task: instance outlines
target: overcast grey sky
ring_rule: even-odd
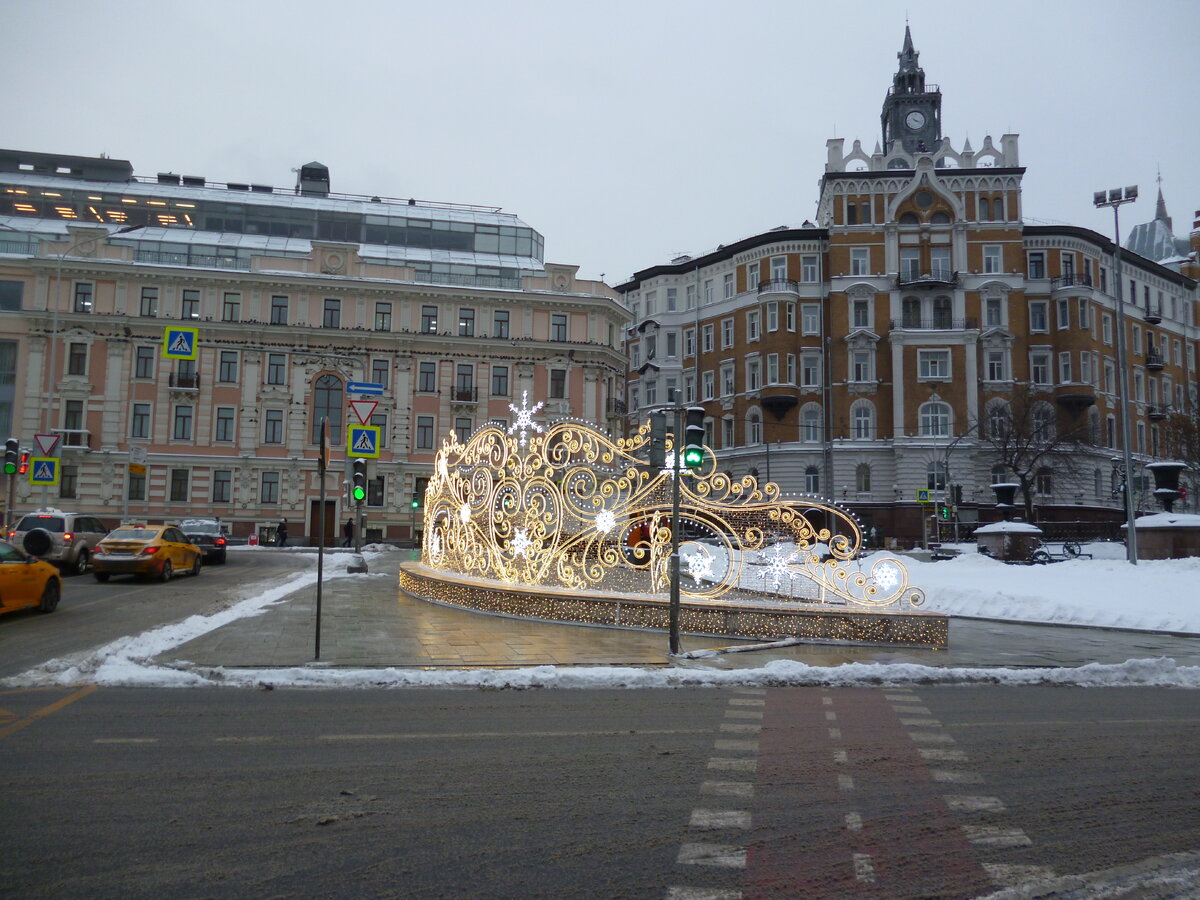
[[[292,187],[295,167],[314,159],[330,166],[333,191],[494,205],[515,213],[546,236],[546,261],[578,264],[582,274],[617,284],[639,269],[813,216],[828,137],[861,138],[868,153],[880,137],[879,113],[903,38],[906,12],[926,77],[943,91],[943,128],[958,148],[966,135],[978,150],[986,134],[1020,133],[1026,219],[1076,224],[1112,235],[1112,213],[1092,209],[1093,190],[1137,183],[1144,199],[1122,210],[1122,229],[1153,217],[1158,167],[1177,235],[1186,235],[1199,206],[1200,4],[1197,0],[1009,0],[1001,4],[945,4],[859,0],[853,4],[763,0],[712,2],[521,0],[428,3],[294,0],[0,0],[0,23],[7,38],[0,64],[3,147],[130,159],[139,176],[164,171]]]

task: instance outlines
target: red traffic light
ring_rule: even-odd
[[[18,474],[23,475],[27,474],[29,469],[29,460],[31,455],[29,451],[23,451],[20,455],[18,467]]]

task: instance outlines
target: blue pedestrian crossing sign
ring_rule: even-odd
[[[198,335],[198,329],[180,326],[167,326],[164,330],[162,350],[162,357],[168,359],[182,359],[193,360],[197,359]]]
[[[379,443],[381,426],[363,425],[350,425],[348,431],[347,456],[379,458]]]
[[[53,457],[34,457],[30,459],[29,482],[33,485],[43,485],[50,486],[59,484],[60,478],[60,460]]]
[[[931,493],[929,489],[918,489],[916,492],[916,500],[920,503],[928,503],[932,502],[931,497]]]

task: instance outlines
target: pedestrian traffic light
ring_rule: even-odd
[[[360,504],[365,500],[366,494],[366,460],[362,458],[356,458],[353,462],[352,489],[351,488],[352,498],[356,504]]]
[[[17,473],[19,466],[19,441],[15,438],[8,438],[6,442],[4,465],[4,473],[8,475],[13,475]]]
[[[418,495],[415,489],[412,494],[411,503],[411,507],[414,511],[419,508],[419,504]]]
[[[941,505],[939,509],[940,515],[942,519],[946,520],[950,519],[950,507],[946,505]]]
[[[705,434],[704,423],[705,409],[701,407],[689,407],[686,412],[686,420],[683,461],[686,466],[693,471],[697,471],[704,462],[704,442]]]
[[[27,449],[21,452],[20,456],[18,472],[19,475],[27,475],[29,468],[29,462],[31,454]]]
[[[667,426],[666,412],[661,412],[652,413],[650,421],[649,464],[652,469],[661,469],[666,466],[665,449]]]

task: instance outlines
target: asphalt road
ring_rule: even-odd
[[[0,615],[0,677],[15,675],[47,660],[94,648],[126,635],[131,635],[196,614],[213,612],[279,577],[306,567],[316,558],[288,553],[230,551],[226,565],[205,565],[197,578],[178,574],[168,585],[158,581],[139,581],[129,576],[115,576],[106,584],[97,583],[91,574],[63,577],[63,597],[56,612],[44,615],[33,609]]]
[[[914,687],[910,690],[805,688],[612,691],[283,690],[45,689],[0,693],[0,897],[340,897],[491,898],[974,897],[1029,878],[1075,877],[1087,896],[1118,879],[1175,878],[1177,893],[1110,895],[1195,897],[1200,890],[1199,703],[1196,692],[1140,689]]]

